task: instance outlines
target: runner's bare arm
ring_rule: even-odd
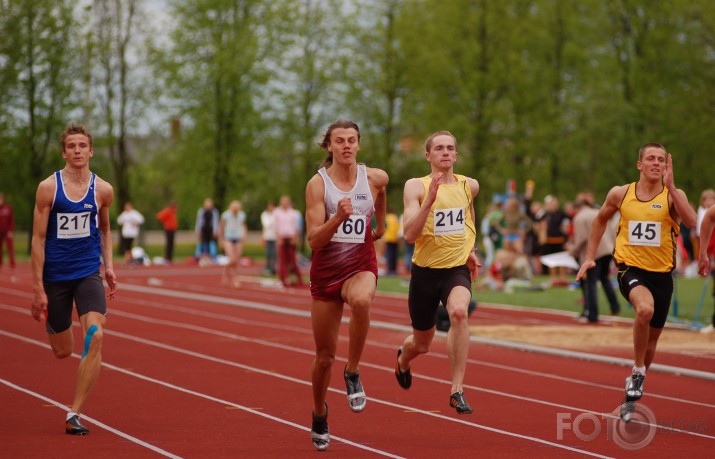
[[[603,205],[594,219],[589,236],[587,250],[581,266],[576,276],[576,280],[580,280],[584,276],[587,271],[595,266],[595,254],[610,219],[618,210],[629,185],[620,185],[612,188],[609,192]]]
[[[54,194],[55,184],[54,177],[49,177],[39,184],[36,194],[36,201],[33,216],[33,232],[31,246],[31,252],[33,283],[33,299],[31,309],[31,314],[34,319],[39,321],[47,306],[47,298],[43,284],[43,270],[45,259],[45,250],[46,232]]]
[[[435,177],[429,189],[435,188],[433,195],[431,193],[425,196],[425,191],[421,180],[416,178],[410,179],[405,183],[403,199],[404,203],[403,221],[404,229],[403,234],[405,240],[409,243],[414,243],[421,233],[429,215],[429,213],[436,197],[436,189],[439,185],[438,178]]]
[[[328,244],[336,232],[343,221],[347,220],[352,213],[352,206],[349,198],[344,198],[340,200],[336,214],[326,220],[324,197],[325,190],[322,178],[316,174],[311,178],[306,187],[306,214],[305,218],[306,222],[307,238],[312,251],[316,251]]]
[[[113,187],[107,182],[97,178],[97,194],[99,199],[98,222],[98,228],[100,233],[102,257],[104,261],[105,279],[109,288],[109,298],[113,299],[117,290],[117,279],[113,267],[113,245],[110,225],[109,212],[109,208],[113,201]]]
[[[385,228],[385,219],[387,203],[386,202],[386,187],[389,181],[389,178],[386,172],[382,170],[374,168],[368,168],[367,170],[368,178],[374,198],[376,228],[374,232],[373,231],[374,238],[379,239],[384,234]]]

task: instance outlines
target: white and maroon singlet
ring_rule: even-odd
[[[329,177],[325,168],[321,168],[318,172],[324,181],[325,189],[324,200],[326,215],[326,221],[336,213],[339,200],[345,197],[350,197],[353,209],[353,215],[347,220],[342,223],[329,243],[314,253],[311,268],[311,290],[329,288],[341,283],[358,272],[366,271],[373,272],[377,278],[377,262],[372,237],[372,218],[374,211],[374,200],[369,186],[366,167],[364,164],[357,164],[357,179],[354,187],[349,191],[345,192],[338,189]]]

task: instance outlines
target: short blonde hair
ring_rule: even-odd
[[[429,152],[432,146],[432,142],[437,136],[446,135],[450,136],[454,140],[455,148],[456,150],[457,146],[457,140],[455,136],[450,132],[445,130],[441,130],[443,131],[438,131],[430,135],[427,139],[425,143],[425,152]]]

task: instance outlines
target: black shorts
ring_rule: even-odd
[[[122,236],[120,239],[120,253],[124,253],[131,250],[134,239],[135,238],[127,238]]]
[[[61,282],[44,283],[44,288],[48,299],[46,329],[49,334],[60,333],[70,328],[72,324],[73,301],[76,305],[78,317],[90,312],[97,312],[106,316],[106,305],[105,290],[99,272],[84,278]]]
[[[425,268],[412,264],[408,300],[409,310],[412,326],[415,330],[426,331],[434,327],[437,321],[437,314],[440,301],[446,306],[449,295],[454,287],[463,286],[471,292],[471,277],[468,267],[464,265],[451,268]]]
[[[651,292],[654,300],[654,311],[653,316],[650,322],[650,326],[654,328],[663,328],[666,322],[674,289],[672,272],[667,272],[663,273],[647,271],[639,268],[629,266],[619,263],[617,276],[620,292],[628,302],[630,293],[636,286],[643,286]]]

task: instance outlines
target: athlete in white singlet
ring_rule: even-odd
[[[327,420],[326,394],[335,357],[344,303],[349,303],[351,310],[348,357],[344,372],[349,408],[358,413],[366,407],[367,399],[360,379],[359,364],[370,324],[370,306],[375,292],[377,280],[377,265],[373,240],[383,236],[385,223],[387,174],[382,170],[366,167],[356,161],[360,138],[359,128],[354,122],[339,119],[329,127],[320,146],[329,153],[320,171],[311,178],[306,187],[306,224],[308,241],[313,253],[311,272],[311,313],[316,352],[312,366],[313,408],[311,435],[313,445],[319,450],[327,450],[330,439]],[[375,230],[371,230],[373,216],[376,223]]]

